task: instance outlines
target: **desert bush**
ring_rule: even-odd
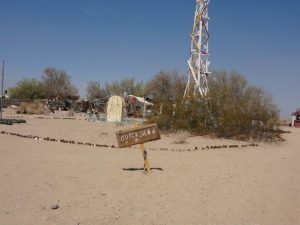
[[[161,100],[156,108],[156,112],[149,119],[150,122],[157,122],[159,127],[164,130],[172,131],[181,130],[187,130],[193,133],[214,135],[219,137],[247,139],[251,137],[253,138],[268,139],[275,137],[279,119],[279,112],[271,97],[261,88],[249,85],[246,79],[241,75],[235,72],[229,73],[223,71],[219,72],[213,72],[209,79],[209,84],[210,88],[209,95],[205,100],[199,96],[193,96],[183,99],[183,93],[177,93],[175,99],[170,100],[166,99]]]
[[[9,89],[9,94],[11,98],[20,99],[28,99],[32,101],[38,99],[45,99],[43,98],[52,99],[69,99],[76,100],[79,98],[77,89],[71,82],[71,77],[65,71],[56,69],[51,67],[47,67],[43,72],[41,81],[34,79],[25,79],[21,80],[17,83],[15,87]]]
[[[256,87],[248,84],[247,80],[241,75],[234,72],[230,74],[224,71],[219,72],[214,72],[210,78],[210,93],[209,95],[211,103],[211,113],[217,127],[216,132],[217,135],[223,137],[234,137],[242,135],[247,136],[255,136],[259,133],[263,132],[268,133],[272,133],[278,122],[279,112],[270,95],[266,94],[262,88]]]
[[[70,117],[74,117],[75,113],[74,115],[74,110],[68,110],[67,112],[67,116]]]
[[[106,94],[111,95],[122,95],[125,93],[132,95],[140,96],[144,96],[145,94],[145,88],[143,83],[142,82],[138,82],[133,78],[125,78],[125,79],[118,81],[114,81],[110,83],[106,83],[105,92]]]
[[[50,113],[50,111],[42,102],[38,101],[32,101],[34,102],[26,103],[21,103],[18,109],[18,112],[26,114],[45,114]]]
[[[188,102],[183,102],[182,97],[176,99],[173,101],[166,101],[162,103],[159,112],[156,111],[149,119],[149,123],[157,123],[160,129],[167,131],[175,132],[178,130],[187,130],[190,132],[200,134],[206,134],[210,133],[210,128],[213,127],[210,123],[212,122],[209,119],[209,115],[206,109],[206,105],[204,101],[198,101],[194,98],[190,98]]]
[[[71,82],[71,78],[67,73],[66,71],[62,70],[58,70],[54,68],[50,67],[46,67],[48,68],[44,69],[41,82],[45,91],[45,94],[48,99],[73,99],[75,100],[79,98],[78,95],[78,90]]]
[[[186,130],[177,130],[173,135],[174,143],[177,144],[181,144],[186,143],[186,141],[190,135],[190,132]]]
[[[186,83],[186,80],[184,76],[178,74],[178,72],[174,70],[175,71],[166,71],[162,70],[152,78],[146,85],[146,93],[151,96],[153,97],[154,101],[159,102],[165,101],[169,101],[170,99],[174,100],[177,96],[181,96],[184,91]]]
[[[15,87],[9,89],[9,94],[11,98],[20,99],[30,99],[31,101],[35,99],[40,99],[44,97],[45,90],[44,89],[41,83],[35,79],[25,79],[18,81]]]
[[[103,87],[101,86],[100,82],[94,81],[90,81],[88,84],[86,89],[87,97],[90,100],[105,98],[105,97],[109,96],[109,94],[107,90]]]

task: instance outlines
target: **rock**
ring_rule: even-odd
[[[59,205],[57,204],[53,204],[52,206],[51,204],[51,209],[55,210],[59,208]]]

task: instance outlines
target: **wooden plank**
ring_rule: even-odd
[[[151,125],[142,126],[125,130],[118,131],[116,134],[117,139],[119,147],[121,148],[123,147],[130,146],[147,142],[153,141],[159,139],[160,139],[160,133],[158,129],[157,124],[149,124]]]

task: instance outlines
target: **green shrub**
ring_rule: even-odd
[[[272,97],[266,94],[261,88],[249,85],[246,79],[241,75],[237,73],[229,73],[223,71],[219,72],[213,72],[209,79],[209,85],[210,89],[209,94],[205,100],[199,96],[190,96],[184,100],[181,93],[177,93],[176,98],[171,100],[169,99],[158,102],[156,109],[156,113],[148,120],[151,122],[157,122],[160,128],[167,131],[186,130],[198,134],[206,134],[215,135],[219,137],[247,139],[251,137],[255,138],[260,137],[262,133],[266,136],[275,135],[279,119],[279,112],[276,106],[273,102]]]

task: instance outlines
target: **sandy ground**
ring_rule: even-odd
[[[174,137],[162,136],[161,140],[145,144],[147,148],[191,149],[197,146],[200,150],[191,152],[157,151],[148,150],[151,167],[155,169],[145,175],[141,169],[143,162],[139,148],[111,149],[32,140],[8,135],[0,135],[0,225],[33,225],[37,224],[52,225],[91,225],[110,224],[139,225],[146,224],[161,225],[166,224],[181,225],[300,225],[300,129],[289,128],[292,133],[283,135],[288,141],[275,144],[262,144],[258,147],[254,147],[220,150],[201,150],[202,146],[225,144],[242,144],[242,142],[196,137],[189,138],[186,144],[173,144]],[[104,125],[89,122],[82,119],[68,120],[39,119],[32,116],[26,118],[29,123],[10,126],[0,125],[0,130],[19,133],[102,144],[117,145],[115,132],[125,128],[114,125]],[[58,204],[59,208],[55,210],[51,209],[52,204]]]

